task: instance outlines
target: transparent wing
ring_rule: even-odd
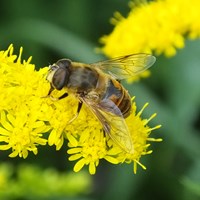
[[[130,78],[134,76],[139,74],[144,71],[150,67],[155,63],[156,59],[154,56],[148,54],[142,53],[140,54],[134,54],[123,56],[116,58],[108,60],[95,63],[91,64],[92,67],[97,67],[114,77],[116,79],[120,79],[118,80]]]
[[[98,104],[93,103],[90,99],[85,98],[81,98],[81,99],[89,108],[102,124],[104,130],[117,145],[123,150],[127,152],[132,154],[134,150],[132,141],[129,130],[124,119],[122,114],[118,107],[110,100],[108,99],[103,101]]]

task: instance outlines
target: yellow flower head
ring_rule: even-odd
[[[25,61],[21,64],[21,58],[22,48],[20,51],[20,55],[16,61],[17,56],[13,55],[13,48],[11,44],[7,51],[1,51],[0,54],[0,97],[1,101],[0,108],[0,149],[3,150],[12,149],[11,157],[19,156],[25,158],[28,156],[28,151],[31,151],[35,154],[37,154],[37,145],[45,145],[47,140],[43,138],[43,134],[48,131],[50,127],[46,124],[42,117],[43,115],[42,111],[43,103],[40,98],[42,94],[45,90],[43,83],[45,82],[43,77],[45,70],[43,69],[36,73],[35,72],[34,65],[30,64],[31,58],[29,58],[27,62]]]
[[[145,0],[135,6],[131,2],[131,10],[129,14],[126,18],[122,16],[117,12],[111,22],[115,25],[115,27],[112,33],[108,35],[101,38],[101,41],[104,45],[102,49],[105,54],[110,57],[115,57],[120,55],[124,55],[132,53],[139,53],[143,52],[149,53],[153,52],[158,55],[163,53],[167,56],[171,56],[175,55],[177,48],[183,48],[185,36],[194,39],[200,37],[200,22],[199,24],[200,14],[199,10],[200,6],[200,0],[160,0],[147,2]]]
[[[77,161],[74,167],[74,171],[77,172],[82,169],[84,165],[89,165],[89,170],[90,174],[94,174],[101,159],[104,159],[113,164],[134,162],[133,168],[135,173],[137,164],[145,168],[139,161],[141,156],[152,152],[148,149],[149,145],[148,141],[159,141],[162,139],[154,139],[149,137],[151,131],[160,127],[159,125],[152,128],[148,127],[148,122],[156,115],[154,114],[148,119],[141,119],[141,113],[146,106],[138,113],[136,113],[136,105],[133,98],[132,113],[126,120],[127,125],[130,131],[134,147],[134,153],[132,154],[125,152],[108,137],[110,136],[104,134],[100,123],[88,109],[84,104],[78,118],[70,123],[68,123],[72,118],[76,112],[78,101],[73,95],[69,95],[68,97],[58,101],[48,98],[42,98],[47,95],[50,88],[50,84],[46,79],[48,68],[46,67],[36,72],[34,64],[30,64],[31,58],[26,61],[21,61],[22,48],[18,57],[13,54],[13,46],[11,45],[7,51],[0,51],[0,91],[1,89],[0,98],[2,101],[0,105],[0,150],[11,150],[10,158],[18,156],[25,158],[28,156],[28,152],[31,151],[36,155],[38,145],[55,145],[58,151],[62,146],[65,139],[68,141],[68,149],[67,153],[70,154],[69,161]],[[54,90],[52,94],[55,98],[60,96],[65,92],[64,90],[58,91]]]

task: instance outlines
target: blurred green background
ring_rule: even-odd
[[[132,165],[122,165],[114,166],[104,161],[100,162],[96,175],[92,176],[88,175],[87,171],[79,174],[72,173],[73,163],[68,161],[65,147],[56,152],[54,147],[39,148],[38,156],[31,155],[25,160],[17,158],[13,159],[8,158],[9,152],[1,152],[0,159],[0,199],[4,200],[19,199],[60,199],[88,200],[99,199],[108,200],[113,199],[118,200],[130,200],[134,199],[141,200],[151,199],[174,200],[200,200],[200,41],[187,41],[184,49],[179,50],[176,56],[172,58],[166,58],[162,56],[157,57],[157,63],[151,68],[152,76],[133,85],[126,85],[132,95],[136,95],[136,100],[139,111],[146,102],[150,103],[142,117],[148,117],[155,112],[159,115],[150,122],[150,127],[162,123],[162,128],[153,132],[152,137],[161,137],[165,140],[161,143],[153,143],[150,148],[154,151],[151,155],[142,158],[141,162],[147,166],[146,172],[139,167],[135,176],[132,171]],[[8,0],[1,1],[0,12],[0,49],[4,50],[13,42],[16,55],[21,45],[24,49],[23,58],[27,59],[30,55],[34,56],[32,62],[38,67],[44,67],[63,57],[67,57],[75,61],[92,62],[104,59],[104,56],[96,53],[95,48],[100,46],[99,41],[100,37],[111,32],[113,27],[108,21],[116,10],[126,16],[129,10],[128,1],[114,0],[104,0],[100,1],[92,0],[70,0],[46,1],[24,0],[18,1]],[[39,193],[37,187],[31,188],[33,184],[43,191]],[[70,183],[68,187],[65,183]]]

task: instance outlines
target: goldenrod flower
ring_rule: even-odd
[[[12,149],[11,157],[19,156],[25,158],[28,156],[28,151],[31,151],[35,154],[37,154],[37,145],[45,145],[47,140],[43,138],[43,134],[49,130],[50,126],[45,124],[45,120],[43,120],[43,111],[44,101],[41,100],[41,96],[45,91],[44,78],[42,77],[47,69],[43,69],[35,73],[34,65],[30,64],[31,58],[26,62],[21,63],[21,58],[22,48],[20,51],[20,55],[16,61],[17,56],[13,55],[13,48],[11,44],[7,51],[0,51],[0,97],[1,101],[0,108],[0,149],[5,150]]]
[[[148,149],[149,145],[148,141],[159,141],[162,139],[154,139],[149,137],[151,131],[160,127],[159,125],[152,128],[148,127],[148,122],[156,115],[154,114],[148,119],[142,119],[141,114],[146,105],[140,112],[136,113],[136,105],[133,98],[133,112],[126,120],[128,126],[130,130],[134,146],[134,154],[130,154],[125,152],[119,147],[107,136],[105,138],[101,125],[89,110],[84,105],[77,119],[70,123],[68,123],[72,118],[76,112],[78,101],[73,95],[58,101],[54,101],[49,98],[43,98],[49,92],[50,84],[46,80],[46,76],[48,67],[44,67],[38,71],[35,70],[35,66],[31,63],[31,58],[26,61],[21,61],[22,48],[18,57],[13,54],[13,46],[11,45],[8,50],[0,52],[0,97],[1,101],[0,108],[0,150],[11,150],[10,157],[14,157],[19,156],[25,158],[28,156],[28,152],[31,151],[36,155],[38,145],[55,145],[58,151],[66,138],[68,141],[68,152],[70,161],[77,161],[74,167],[74,171],[77,172],[85,165],[89,165],[89,170],[90,174],[94,174],[101,159],[104,159],[111,163],[116,164],[125,162],[128,163],[134,162],[134,173],[138,164],[145,168],[139,161],[141,156],[152,152]],[[66,91],[55,91],[51,94],[55,97],[59,96]]]
[[[200,0],[162,0],[152,1],[148,2],[144,0],[139,4],[134,7],[132,2],[131,10],[129,14],[126,18],[122,16],[117,12],[111,22],[115,25],[115,27],[111,34],[108,35],[101,38],[101,42],[104,44],[103,51],[107,56],[111,57],[115,57],[120,55],[124,55],[132,53],[139,53],[143,52],[152,53],[152,52],[158,55],[163,53],[167,56],[171,56],[175,55],[177,49],[184,47],[185,38],[194,39],[200,37],[200,22],[199,24],[200,14],[199,10],[200,6]]]

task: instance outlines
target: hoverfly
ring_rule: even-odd
[[[114,142],[125,151],[129,153],[133,153],[134,149],[130,133],[125,121],[125,118],[129,116],[131,112],[132,106],[131,98],[127,90],[120,84],[120,80],[129,78],[139,74],[149,68],[155,63],[156,59],[153,55],[143,53],[139,54],[133,54],[119,57],[112,59],[91,64],[77,63],[65,58],[57,61],[55,64],[51,65],[46,79],[52,84],[48,94],[48,97],[54,89],[59,90],[65,88],[67,92],[57,99],[61,99],[68,96],[68,94],[73,94],[78,98],[79,102],[76,115],[69,121],[73,121],[78,115],[81,109],[83,102],[87,107],[93,113],[102,125],[104,132],[109,135]]]

